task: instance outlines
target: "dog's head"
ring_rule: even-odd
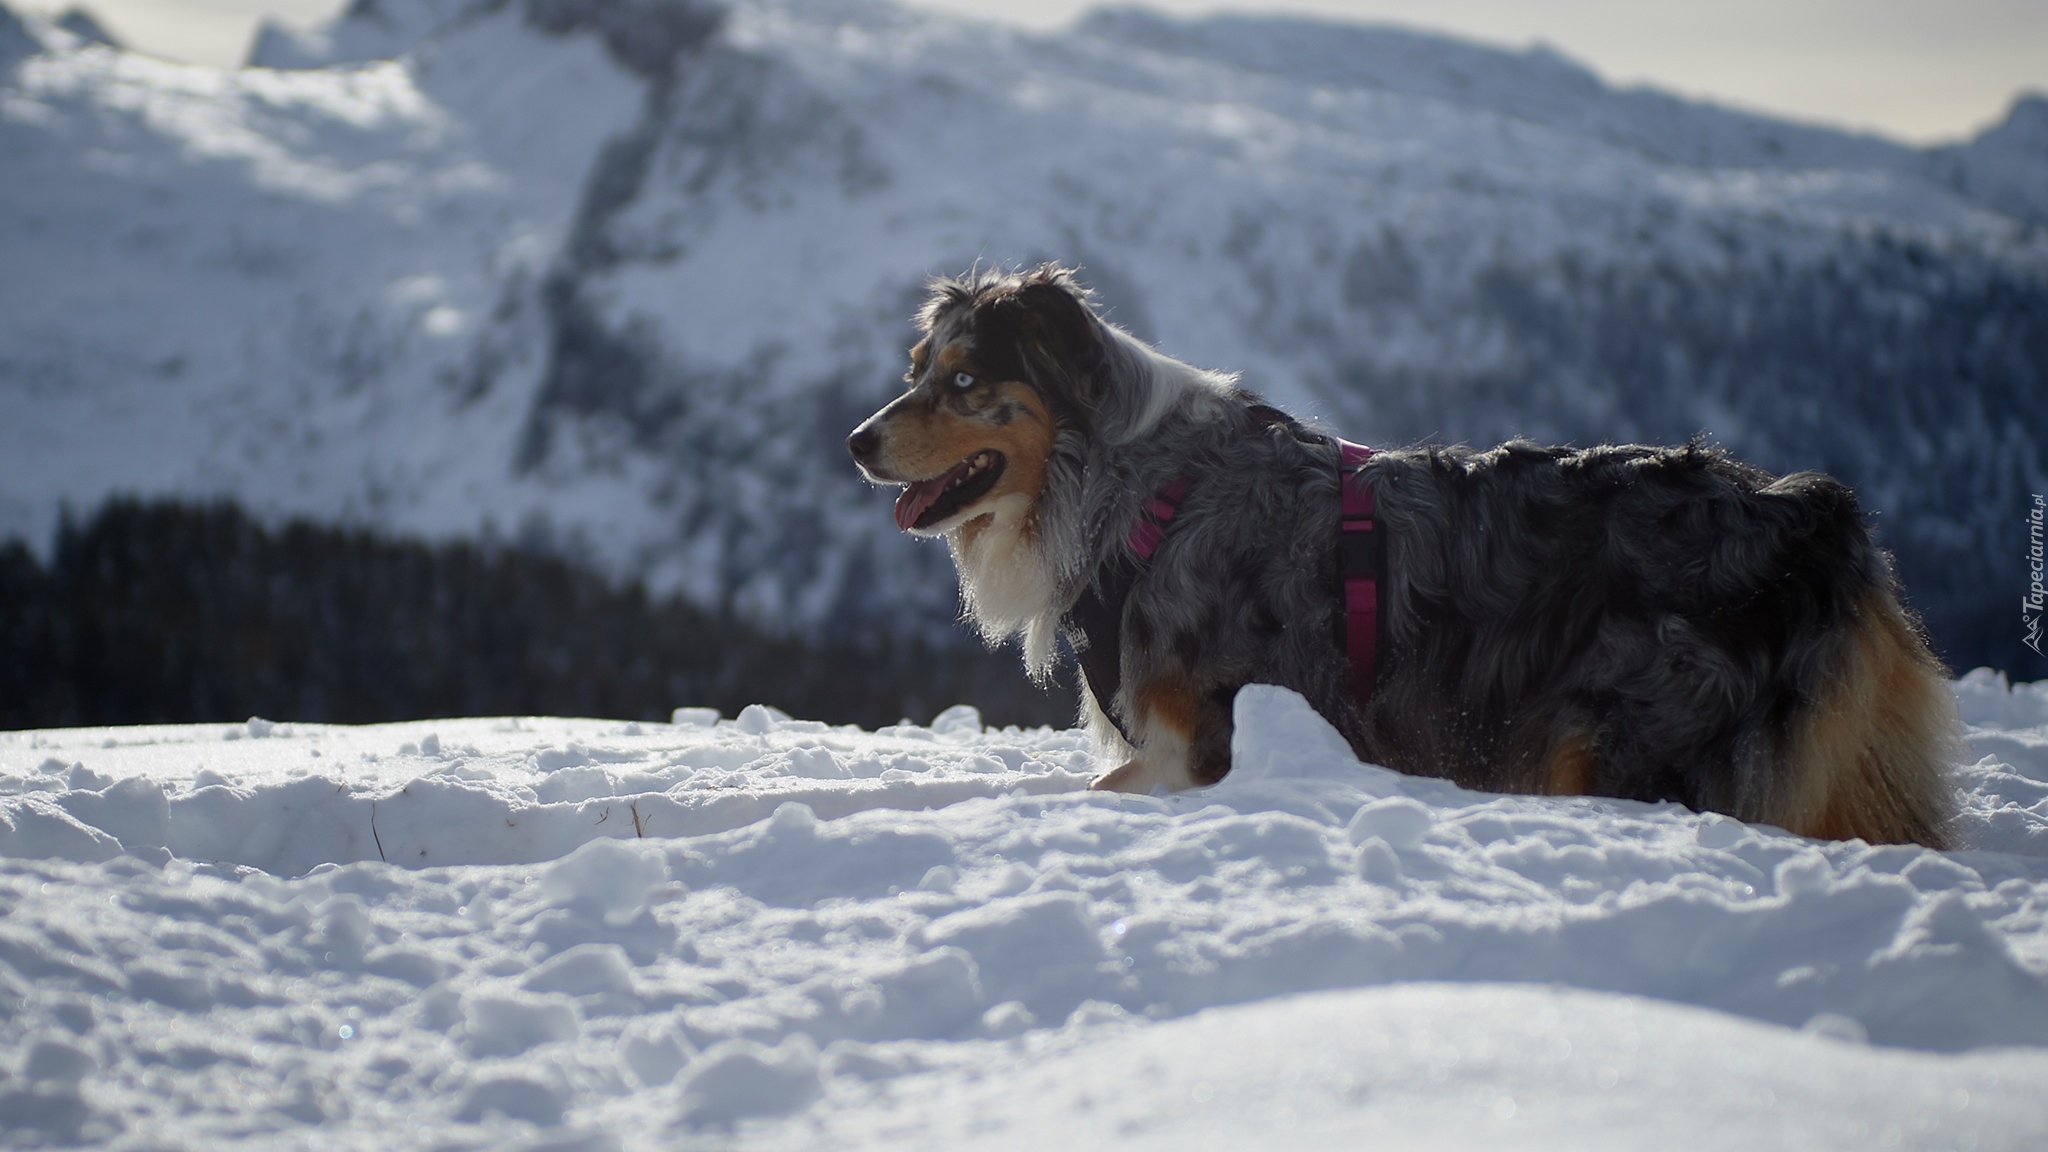
[[[847,440],[862,473],[877,483],[906,485],[896,504],[896,521],[905,531],[938,536],[988,516],[993,522],[1024,521],[1039,498],[1061,430],[1078,427],[1089,418],[1095,373],[1104,356],[1106,331],[1070,271],[1049,265],[1021,273],[990,272],[937,281],[917,321],[923,337],[912,349],[907,391],[860,425]]]

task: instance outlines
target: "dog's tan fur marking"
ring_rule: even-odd
[[[1005,382],[995,386],[994,392],[998,405],[1009,405],[1021,414],[1005,424],[995,425],[992,434],[985,434],[989,446],[1003,452],[1007,460],[1006,469],[991,495],[1020,492],[1035,503],[1043,489],[1047,466],[1054,447],[1055,427],[1051,412],[1035,390],[1021,383]]]
[[[946,405],[916,404],[899,407],[884,424],[885,446],[880,462],[893,473],[911,477],[939,475],[979,451],[992,448],[1005,456],[1005,471],[979,505],[1016,493],[1035,503],[1042,489],[1055,434],[1051,413],[1033,388],[1018,382],[1003,382],[983,387],[971,399],[974,406],[970,413],[959,412]],[[972,371],[955,344],[940,351],[935,372],[941,382],[933,390],[951,386],[945,383],[955,371]],[[986,415],[1006,408],[1017,414],[1000,424]]]
[[[1202,699],[1191,683],[1179,675],[1156,678],[1138,687],[1132,697],[1132,728],[1138,744],[1131,760],[1090,783],[1091,789],[1145,794],[1162,785],[1174,792],[1196,785],[1190,771],[1189,750],[1194,729],[1199,719]]]
[[[1553,795],[1586,795],[1592,792],[1595,764],[1595,742],[1593,733],[1584,729],[1575,729],[1563,735],[1553,746],[1542,767],[1538,787],[1542,792]]]
[[[1761,817],[1803,835],[1831,839],[1860,838],[1873,843],[1918,843],[1939,847],[1946,844],[1945,814],[1950,808],[1940,768],[1956,759],[1959,729],[1953,701],[1943,682],[1946,674],[1891,596],[1878,593],[1865,602],[1851,624],[1834,674],[1795,730],[1790,741],[1792,791],[1780,810]]]
[[[945,345],[939,349],[933,369],[934,378],[942,384],[955,373],[961,371],[971,371],[969,360],[969,351],[964,344],[956,341]]]
[[[1180,676],[1157,678],[1141,686],[1135,696],[1135,711],[1140,725],[1147,729],[1164,729],[1185,740],[1192,735],[1202,702],[1195,689]]]
[[[1002,431],[943,410],[934,411],[919,406],[904,410],[893,419],[887,429],[885,463],[893,470],[905,476],[928,477],[940,474],[982,449],[1001,446],[990,442],[989,432]]]

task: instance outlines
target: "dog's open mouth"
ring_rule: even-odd
[[[1000,477],[1005,467],[1005,459],[1001,452],[982,449],[939,476],[910,483],[895,504],[895,518],[900,528],[906,531],[925,528],[943,521],[971,505],[989,492]]]

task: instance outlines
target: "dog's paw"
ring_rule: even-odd
[[[1154,789],[1156,773],[1149,766],[1138,760],[1132,760],[1100,776],[1089,785],[1089,790],[1122,792],[1137,794],[1148,794]]]

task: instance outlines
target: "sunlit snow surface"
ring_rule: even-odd
[[[0,1146],[376,1148],[1015,1147],[2044,1148],[2048,1132],[2048,687],[2013,689],[1982,672],[1957,684],[1976,764],[1961,769],[1964,851],[1814,842],[1670,806],[1481,794],[1360,765],[1296,696],[1257,687],[1239,697],[1235,771],[1220,787],[1162,800],[1085,793],[1098,764],[1079,733],[983,729],[969,709],[878,733],[790,720],[758,707],[726,721],[684,710],[673,725],[551,719],[445,721],[355,728],[266,724],[0,733]]]

